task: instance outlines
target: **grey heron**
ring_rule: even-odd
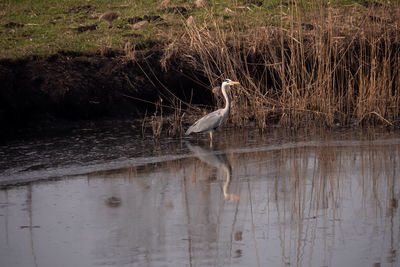
[[[192,126],[189,127],[185,134],[188,135],[192,133],[199,133],[208,131],[210,135],[210,146],[212,146],[213,136],[213,131],[218,128],[222,126],[228,117],[230,112],[230,108],[231,102],[230,98],[226,90],[230,86],[239,84],[241,83],[237,82],[227,79],[222,82],[221,89],[222,93],[225,99],[225,107],[208,114],[195,122]]]

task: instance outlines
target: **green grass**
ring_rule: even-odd
[[[154,25],[149,25],[143,29],[133,30],[126,20],[130,17],[157,14],[157,1],[144,1],[137,3],[133,1],[33,1],[10,1],[0,4],[0,38],[1,58],[12,58],[33,55],[47,55],[62,50],[72,51],[80,53],[96,53],[105,47],[113,49],[122,49],[125,42],[132,38],[122,36],[134,33],[141,37],[129,40],[135,44],[145,44],[154,38]],[[117,11],[121,17],[114,22],[111,29],[106,23],[97,19],[104,11]],[[97,24],[96,30],[79,33],[77,27],[92,25]],[[25,25],[24,26],[8,28],[4,25],[11,22]],[[77,8],[90,5],[90,8]]]
[[[257,26],[280,25],[282,15],[291,12],[295,6],[304,12],[328,5],[326,1],[319,1],[263,0],[261,7],[249,1],[238,1],[219,0],[207,1],[208,7],[199,9],[194,7],[194,1],[171,0],[168,7],[182,6],[189,10],[185,17],[176,13],[163,11],[159,1],[153,0],[126,1],[84,0],[63,1],[47,0],[26,0],[12,1],[0,2],[0,58],[14,58],[32,55],[47,55],[56,53],[61,50],[82,53],[98,53],[105,49],[122,50],[127,41],[140,48],[147,48],[157,44],[167,43],[183,33],[183,24],[187,17],[192,15],[198,23],[204,21],[210,16],[222,18],[219,26],[228,30],[232,27],[246,29]],[[145,15],[155,15],[163,17],[163,21],[153,22],[142,29],[134,30],[125,19],[137,16],[141,17]],[[347,5],[356,5],[365,6],[369,3],[386,2],[388,1],[348,0],[332,0],[330,5],[342,6]],[[105,11],[114,11],[119,13],[120,17],[113,23],[113,27],[109,28],[107,23],[97,19]],[[98,25],[96,30],[79,33],[76,28],[94,24]],[[11,22],[25,25],[24,26],[8,28],[4,26]],[[128,36],[135,34],[135,39]],[[84,7],[90,5],[89,9]]]

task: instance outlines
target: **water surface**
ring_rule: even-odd
[[[209,147],[207,135],[187,138],[163,138],[155,142],[150,136],[142,137],[140,131],[123,125],[99,129],[80,129],[65,135],[10,141],[0,147],[0,228],[0,266],[399,266],[400,225],[398,203],[400,195],[400,133],[381,130],[350,130],[290,132],[284,129],[272,129],[262,134],[253,129],[234,130],[226,129],[216,133],[213,148]]]

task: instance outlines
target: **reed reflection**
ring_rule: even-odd
[[[13,259],[25,257],[24,266],[54,266],[63,261],[76,266],[106,265],[111,266],[175,266],[399,266],[400,218],[398,203],[400,196],[400,136],[380,139],[345,136],[343,140],[333,135],[303,138],[296,134],[296,141],[279,133],[251,142],[252,136],[227,136],[226,141],[218,143],[220,151],[189,143],[169,143],[172,147],[160,147],[161,152],[170,148],[169,153],[183,151],[181,157],[157,159],[153,162],[131,167],[91,173],[83,177],[0,190],[0,266],[10,266]]]
[[[260,158],[256,162],[266,162],[262,164],[247,167],[253,186],[248,187],[251,194],[254,210],[260,210],[267,202],[268,224],[276,227],[264,227],[266,236],[278,235],[282,256],[281,263],[299,266],[341,266],[351,262],[357,266],[372,262],[391,263],[398,263],[398,252],[399,230],[397,200],[400,192],[398,171],[400,150],[398,143],[382,146],[366,142],[333,142],[327,138],[323,145],[302,145],[279,150],[255,152],[253,156],[246,154],[250,158]],[[262,228],[262,220],[255,220],[255,228]],[[266,177],[264,181],[255,182],[258,177]],[[269,243],[271,239],[258,236],[257,239],[263,239]],[[368,249],[374,252],[369,254],[362,253]],[[356,254],[364,255],[357,260]],[[231,161],[239,160],[239,155]],[[388,253],[387,259],[381,256]],[[242,164],[237,164],[239,171]],[[245,162],[252,162],[248,158]]]

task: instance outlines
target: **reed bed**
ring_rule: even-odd
[[[191,19],[184,22],[185,28],[184,34],[167,46],[161,64],[167,69],[169,60],[177,57],[193,69],[202,72],[208,79],[212,88],[220,85],[222,79],[227,78],[240,81],[241,85],[231,91],[233,101],[232,105],[231,122],[237,126],[242,126],[253,120],[261,130],[274,123],[289,127],[320,126],[326,127],[360,125],[375,125],[398,126],[400,122],[400,17],[399,4],[395,2],[391,3],[371,5],[367,7],[356,4],[349,6],[330,6],[323,1],[312,1],[307,12],[294,0],[287,6],[282,5],[281,12],[269,18],[259,16],[249,20],[241,12],[247,12],[238,8],[231,10],[228,21],[225,15],[215,12],[210,8],[207,16],[200,19]]]

